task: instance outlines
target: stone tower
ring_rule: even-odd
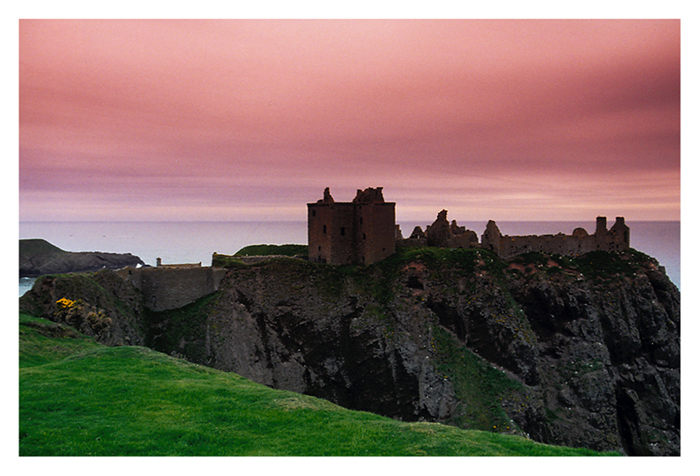
[[[308,203],[308,255],[310,261],[333,264],[361,264],[368,265],[386,258],[395,252],[396,229],[395,218],[395,203],[384,201],[382,187],[358,190],[353,202],[336,202],[326,187],[323,198],[314,203]]]

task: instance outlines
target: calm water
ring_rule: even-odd
[[[130,222],[110,223],[88,222],[21,222],[19,227],[20,239],[33,238],[42,238],[67,251],[95,251],[129,253],[139,256],[146,264],[155,265],[156,257],[161,257],[164,263],[191,263],[201,262],[205,266],[210,266],[212,253],[233,254],[244,246],[253,244],[307,243],[306,222]],[[680,287],[680,222],[627,222],[631,229],[631,246],[658,259],[673,282]],[[563,232],[569,234],[577,227],[583,227],[590,233],[594,232],[595,224],[594,220],[587,222],[497,222],[502,234],[539,234]],[[400,223],[404,237],[408,236],[417,224],[424,228],[430,221]],[[483,222],[459,222],[459,224],[473,230],[480,236],[487,224]],[[20,279],[20,296],[34,284],[32,279]]]

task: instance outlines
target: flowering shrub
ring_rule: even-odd
[[[100,309],[93,305],[88,305],[80,299],[74,301],[66,298],[62,298],[56,301],[57,309],[54,314],[54,320],[65,323],[88,335],[93,335],[102,336],[109,333],[112,325],[112,320],[108,317],[103,309]]]
[[[75,301],[74,301],[64,297],[56,301],[56,303],[60,309],[65,309],[73,307],[75,305]]]

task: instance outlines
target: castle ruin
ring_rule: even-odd
[[[353,202],[335,202],[327,187],[324,191],[323,199],[308,204],[308,253],[310,261],[333,264],[370,264],[381,260],[393,254],[396,246],[413,247],[431,246],[449,248],[483,248],[492,251],[503,259],[530,252],[538,252],[574,256],[597,250],[608,251],[621,251],[629,248],[630,231],[623,218],[618,216],[612,227],[608,231],[606,217],[597,216],[595,233],[589,234],[584,228],[575,228],[570,236],[563,233],[539,235],[503,235],[494,221],[489,219],[480,242],[475,232],[447,220],[447,210],[440,211],[435,221],[424,230],[419,226],[415,227],[409,238],[403,239],[399,226],[395,222],[395,203],[384,201],[382,187],[359,190]]]
[[[606,217],[600,216],[596,219],[596,233],[589,235],[584,228],[575,228],[571,235],[557,234],[516,236],[502,235],[495,222],[490,220],[482,237],[481,246],[495,252],[499,257],[506,258],[529,252],[538,252],[574,256],[598,250],[609,251],[621,251],[629,248],[629,227],[625,225],[624,217],[617,217],[614,225],[608,231]]]
[[[367,265],[381,260],[393,254],[396,246],[395,203],[384,201],[382,187],[359,190],[352,202],[335,202],[327,187],[324,191],[323,198],[315,203],[308,203],[308,256],[310,261],[333,264],[362,264]]]
[[[446,210],[442,210],[433,224],[427,226],[425,232],[418,226],[413,231],[410,237],[399,241],[401,245],[409,247],[432,246],[455,248],[480,247],[492,251],[503,259],[530,252],[538,252],[574,256],[597,250],[610,251],[621,251],[629,248],[629,228],[624,221],[624,217],[617,217],[614,225],[608,231],[606,217],[597,217],[595,233],[589,235],[584,228],[575,228],[570,236],[563,233],[539,235],[503,235],[494,221],[489,220],[479,243],[475,232],[461,227],[454,220],[448,224]]]

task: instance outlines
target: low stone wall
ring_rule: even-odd
[[[501,257],[506,258],[529,252],[544,252],[542,253],[576,256],[582,254],[598,249],[596,245],[595,236],[591,235],[583,237],[576,237],[560,233],[555,235],[535,235],[513,236],[505,235],[501,237],[499,254]]]
[[[144,306],[153,311],[161,311],[179,308],[218,290],[220,283],[227,271],[223,268],[201,267],[147,267],[145,268],[126,268],[116,271],[120,276],[131,283],[142,292],[144,300]]]

